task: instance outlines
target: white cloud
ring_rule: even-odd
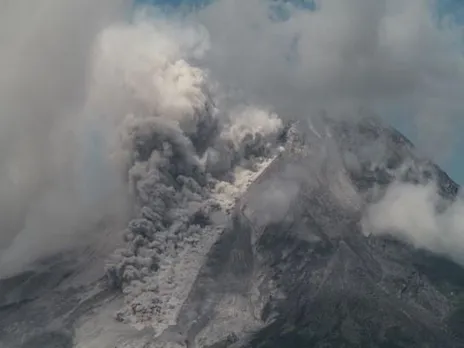
[[[364,232],[382,235],[391,235],[409,243],[417,248],[423,249],[448,256],[455,261],[464,265],[464,257],[461,250],[464,245],[464,201],[459,197],[443,211],[438,210],[439,206],[443,206],[443,198],[439,196],[435,184],[429,184],[425,186],[405,183],[393,183],[387,190],[384,197],[378,202],[368,207],[364,221]]]

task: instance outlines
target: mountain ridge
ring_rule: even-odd
[[[277,319],[266,328],[259,331],[245,347],[262,347],[299,346],[324,347],[328,346],[359,347],[420,347],[429,346],[459,347],[464,344],[449,332],[444,321],[452,312],[451,300],[435,288],[417,268],[420,264],[411,260],[419,252],[404,243],[388,238],[364,236],[360,225],[360,216],[337,202],[338,197],[331,197],[329,182],[323,180],[318,184],[313,181],[299,192],[284,219],[290,221],[289,227],[285,222],[266,222],[264,228],[257,223],[257,217],[249,216],[250,205],[243,201],[238,213],[246,224],[252,224],[254,232],[260,231],[254,239],[257,243],[253,247],[256,259],[261,259],[261,266],[268,265],[269,276],[274,282],[279,279],[288,300],[269,301],[265,306],[277,308]],[[434,178],[423,171],[439,168],[427,162],[412,167],[407,176],[401,178],[418,184]],[[433,174],[445,181],[439,182],[444,198],[453,200],[459,187],[443,172]],[[273,163],[251,187],[248,191],[260,191],[252,187],[267,182],[265,176],[278,176],[285,171],[277,158]],[[411,143],[399,133],[393,133],[392,139],[394,143],[400,142],[410,150]],[[302,239],[301,234],[316,234],[313,241],[308,242],[308,236]],[[297,151],[296,162],[301,162],[301,152]],[[284,328],[289,325],[294,328],[290,333]],[[292,339],[301,342],[291,346]],[[423,257],[428,258],[427,252],[422,252]],[[313,319],[314,312],[318,313],[317,319]],[[374,327],[366,325],[370,320]],[[289,161],[284,156],[280,161]],[[322,183],[328,186],[316,187]],[[353,327],[347,330],[346,325]],[[289,249],[284,253],[283,248]]]
[[[412,144],[400,133],[375,121],[352,122],[323,120],[322,126],[291,124],[278,137],[283,147],[251,177],[245,193],[236,196],[228,217],[223,216],[229,204],[221,208],[209,203],[191,216],[201,228],[210,243],[197,250],[205,255],[203,261],[186,259],[177,276],[192,278],[191,283],[176,283],[169,267],[177,267],[172,260],[155,260],[153,272],[166,272],[163,276],[146,283],[140,295],[133,286],[142,282],[136,279],[139,260],[129,253],[122,266],[125,273],[109,273],[107,277],[86,285],[66,287],[65,283],[79,272],[58,257],[51,264],[52,268],[24,276],[44,280],[34,296],[24,296],[22,279],[0,279],[0,287],[16,300],[1,307],[0,348],[27,348],[33,342],[43,342],[43,347],[73,347],[73,338],[87,336],[78,347],[161,347],[260,348],[283,347],[464,347],[464,340],[459,331],[463,311],[459,300],[464,294],[464,269],[453,262],[431,252],[417,249],[393,237],[364,234],[363,226],[363,208],[379,199],[392,181],[402,180],[420,185],[437,180],[444,201],[453,202],[460,188],[439,167],[415,154]],[[122,305],[121,288],[133,311],[145,326],[143,330],[132,329],[125,322],[128,312],[117,312],[115,322],[105,322],[107,343],[99,342],[100,333],[81,328],[85,322],[102,324],[98,318]],[[180,303],[169,301],[165,304],[179,306],[172,318],[162,319],[171,325],[160,331],[152,324],[151,311],[157,312],[164,298],[179,296]],[[157,222],[155,213],[144,208],[141,217],[129,225],[133,232],[152,238],[152,226],[143,220]],[[187,178],[179,179],[167,169],[166,174],[178,181],[178,189],[187,184],[192,192],[204,193]],[[205,242],[196,237],[187,237],[187,247],[179,243],[171,245],[181,251]],[[379,142],[383,151],[363,152]],[[20,317],[33,319],[33,326],[42,318],[41,325],[32,327]],[[26,330],[31,330],[23,339],[18,337],[19,329]],[[153,250],[163,247],[155,236]],[[213,229],[215,221],[222,221],[218,231]],[[140,255],[141,265],[149,260]],[[175,169],[188,168],[179,163]],[[203,174],[192,171],[201,179]],[[150,293],[151,285],[158,290]]]

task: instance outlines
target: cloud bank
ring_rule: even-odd
[[[117,177],[109,164],[102,161],[98,152],[104,152],[104,144],[94,143],[92,132],[99,134],[99,126],[91,121],[95,110],[89,110],[85,108],[88,91],[90,63],[94,39],[103,27],[123,17],[125,4],[121,1],[72,1],[42,0],[34,2],[20,0],[1,2],[0,7],[0,205],[0,221],[2,228],[0,235],[0,274],[22,267],[29,262],[76,242],[76,230],[84,231],[106,214],[112,214],[117,210],[107,197],[115,195],[114,187],[110,182],[117,182]],[[103,180],[107,186],[100,184]]]

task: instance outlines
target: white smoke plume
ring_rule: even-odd
[[[378,202],[368,207],[364,222],[365,232],[380,235],[390,235],[398,238],[420,249],[426,250],[449,257],[464,266],[464,257],[462,251],[464,243],[464,201],[459,197],[444,209],[438,209],[443,203],[443,197],[440,196],[434,182],[427,185],[418,185],[395,182],[388,188],[383,198]]]

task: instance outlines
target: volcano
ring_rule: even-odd
[[[464,347],[462,329],[464,308],[459,300],[464,292],[464,269],[453,261],[425,250],[420,250],[398,239],[366,233],[364,214],[366,207],[380,199],[390,183],[400,181],[420,185],[436,181],[444,208],[456,199],[459,188],[437,165],[419,155],[411,142],[396,130],[372,118],[350,121],[333,120],[322,117],[317,125],[301,122],[289,124],[278,134],[274,151],[267,151],[261,138],[248,143],[250,151],[263,159],[242,180],[238,172],[228,182],[236,183],[232,199],[221,199],[225,192],[181,156],[182,144],[171,144],[171,162],[165,165],[160,179],[165,191],[158,190],[140,200],[139,217],[131,222],[124,237],[129,246],[118,253],[119,258],[107,266],[106,274],[88,271],[98,258],[108,258],[108,253],[83,250],[45,260],[29,271],[0,281],[0,348],[129,347],[244,347],[268,348],[279,347]],[[184,218],[169,215],[182,208],[175,199],[177,192],[188,189],[191,199],[199,203]],[[159,143],[152,134],[138,141],[136,152],[147,154],[171,140],[167,137]],[[162,217],[154,207],[161,204],[167,215]],[[206,195],[204,187],[209,187],[212,194]]]

